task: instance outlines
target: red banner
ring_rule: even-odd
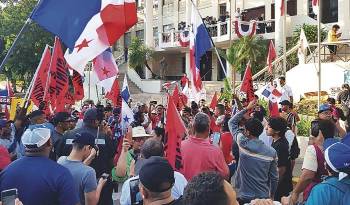
[[[41,60],[37,69],[37,74],[33,84],[33,90],[32,90],[30,98],[37,107],[39,107],[40,103],[44,101],[44,91],[46,84],[46,83],[48,76],[48,72],[50,65],[51,56],[50,49],[47,47],[46,47],[42,55],[42,56]]]
[[[73,70],[72,85],[73,83],[74,92],[74,96],[73,96],[75,101],[78,101],[83,99],[84,97],[83,80],[83,78],[77,71]]]
[[[114,106],[117,106],[118,102],[118,99],[120,95],[119,83],[118,78],[115,78],[115,80],[112,87],[110,92],[107,93],[105,97],[110,100],[111,100]]]
[[[243,80],[241,87],[241,91],[246,93],[246,95],[248,102],[254,100],[254,92],[252,76],[251,66],[250,63],[248,63],[246,68]]]
[[[175,106],[173,99],[173,97],[169,95],[168,100],[168,107],[166,115],[167,123],[165,129],[165,134],[166,138],[165,145],[165,154],[167,159],[173,168],[175,170],[180,171],[182,168],[182,158],[180,150],[181,142],[186,132],[186,129],[180,116]]]

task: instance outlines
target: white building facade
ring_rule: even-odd
[[[144,41],[147,46],[155,50],[155,55],[153,59],[149,64],[153,72],[158,75],[160,72],[160,61],[164,57],[167,64],[165,75],[166,80],[179,80],[184,72],[189,75],[189,49],[185,47],[181,47],[179,43],[179,33],[183,31],[190,22],[191,14],[191,0],[138,0],[138,12],[139,22],[119,40],[116,46],[117,50],[122,51],[130,45],[132,37],[136,36]],[[233,22],[236,10],[239,8],[241,12],[243,21],[259,20],[259,17],[264,19],[266,27],[262,30],[258,25],[258,34],[267,39],[275,39],[276,48],[279,49],[283,46],[282,24],[283,20],[280,16],[280,0],[194,0],[200,13],[203,18],[207,18],[207,27],[212,38],[216,46],[223,50],[229,48],[232,41],[238,38],[234,30]],[[346,39],[350,39],[350,0],[322,0],[322,22],[324,27],[329,28],[334,24],[338,24],[341,28],[342,38]],[[318,24],[312,11],[311,0],[288,0],[287,5],[286,32],[287,38],[291,36],[294,29],[303,24]],[[202,59],[200,71],[203,81],[220,81],[225,77],[215,52],[210,50]],[[227,75],[231,76],[232,72],[228,63],[222,58]],[[152,74],[145,68],[145,78],[150,78]]]

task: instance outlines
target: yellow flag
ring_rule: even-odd
[[[19,98],[12,98],[11,101],[10,118],[10,120],[14,120],[16,113],[16,112],[19,108],[23,107],[25,101],[23,100],[25,99]],[[32,108],[33,106],[31,102],[28,108],[27,113],[28,115],[32,110]]]

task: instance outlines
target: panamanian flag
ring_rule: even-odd
[[[86,64],[111,46],[128,30],[137,23],[136,5],[135,0],[41,0],[30,17],[42,27],[59,37],[68,49],[65,53],[65,58],[68,64],[82,75]]]
[[[210,37],[204,24],[200,16],[196,7],[192,4],[191,22],[192,26],[192,31],[190,34],[190,59],[191,79],[192,87],[195,91],[200,92],[202,89],[202,84],[200,72],[200,65],[201,57],[205,55],[208,50],[212,48],[212,43]]]
[[[129,126],[134,120],[133,112],[132,111],[128,104],[122,98],[122,105],[121,114],[122,112],[121,126],[123,134],[125,134]]]
[[[265,88],[262,93],[263,96],[266,97],[269,101],[269,109],[270,117],[277,117],[279,116],[278,103],[278,98],[282,95],[270,82]]]
[[[127,77],[125,74],[123,84],[121,91],[121,95],[122,99],[126,102],[128,102],[130,98],[130,93],[127,81]]]

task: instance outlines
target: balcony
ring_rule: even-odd
[[[231,37],[233,41],[239,38],[235,32],[234,24],[229,24],[229,19],[224,22],[218,22],[215,24],[207,25],[207,29],[209,34],[212,38],[214,43],[219,44],[224,44],[229,43],[230,37],[230,30],[232,33]],[[156,36],[155,41],[155,46],[156,50],[171,49],[175,49],[181,47],[179,40],[180,40],[179,34],[184,31],[181,31],[172,30],[167,32],[159,33],[158,38]],[[275,27],[274,20],[268,21],[257,21],[257,35],[261,35],[264,38],[270,39],[274,38],[274,31]],[[249,29],[243,26],[243,30]],[[263,28],[262,25],[266,25]]]

